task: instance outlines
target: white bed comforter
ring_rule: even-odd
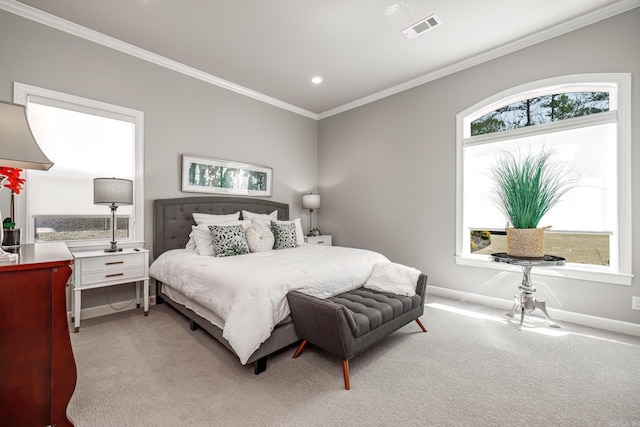
[[[200,256],[194,251],[180,249],[165,252],[150,267],[150,276],[171,286],[190,299],[208,308],[224,320],[223,337],[227,339],[243,365],[270,335],[276,324],[288,316],[290,312],[286,298],[287,293],[292,290],[300,290],[307,294],[323,298],[335,295],[358,287],[365,283],[376,263],[390,261],[379,253],[366,250],[333,246],[313,245],[303,245],[296,248],[270,251],[229,257]]]

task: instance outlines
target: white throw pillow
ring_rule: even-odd
[[[415,295],[415,290],[418,278],[421,272],[417,269],[400,264],[394,263],[377,263],[374,267],[371,275],[362,287],[382,292],[385,292],[408,296],[410,297]]]
[[[190,234],[190,238],[194,240],[198,253],[203,256],[214,256],[214,251],[213,242],[211,233],[208,227],[209,223],[196,226],[192,226],[192,231]],[[228,221],[214,225],[242,225],[245,230],[251,225],[251,221],[245,221],[238,220],[234,221]]]
[[[257,222],[255,222],[247,228],[245,234],[248,245],[251,252],[262,252],[272,250],[274,243],[274,234],[268,226]]]
[[[216,215],[212,214],[194,213],[192,215],[197,225],[206,224],[208,225],[213,224],[218,224],[234,220],[239,220],[240,215],[240,211],[232,214]]]
[[[275,220],[276,223],[281,224],[288,224],[295,223],[296,241],[297,246],[303,245],[304,243],[304,236],[301,224],[301,219],[299,218],[295,218],[294,220],[286,221],[279,221]]]
[[[193,231],[192,231],[189,236],[189,239],[185,247],[186,250],[197,251],[197,246],[193,237]]]
[[[242,216],[243,220],[261,220],[255,222],[262,222],[266,224],[266,225],[270,225],[270,220],[277,220],[278,211],[275,210],[269,214],[261,214],[250,212],[251,211],[242,210]]]

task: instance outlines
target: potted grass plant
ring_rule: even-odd
[[[493,199],[508,221],[507,230],[507,254],[511,256],[529,258],[544,257],[544,231],[551,226],[538,227],[540,221],[546,213],[560,201],[561,197],[576,186],[578,181],[574,172],[567,167],[566,163],[555,161],[553,157],[553,152],[544,150],[538,153],[516,154],[505,151],[501,152],[491,170],[491,176],[494,182]]]

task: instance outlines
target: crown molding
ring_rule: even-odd
[[[424,84],[514,52],[630,10],[640,6],[640,0],[623,0],[534,34],[456,63],[433,72],[372,94],[318,114],[250,89],[138,47],[39,10],[13,0],[0,0],[0,9],[65,32],[191,77],[300,115],[316,120],[320,120],[367,104]]]
[[[316,120],[319,118],[317,114],[285,102],[202,71],[106,35],[23,4],[13,0],[0,0],[0,9],[39,23],[121,52],[126,54],[208,83],[300,115]]]

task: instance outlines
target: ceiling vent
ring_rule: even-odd
[[[425,32],[441,24],[438,18],[434,15],[432,15],[402,30],[403,34],[409,39],[412,39]]]

